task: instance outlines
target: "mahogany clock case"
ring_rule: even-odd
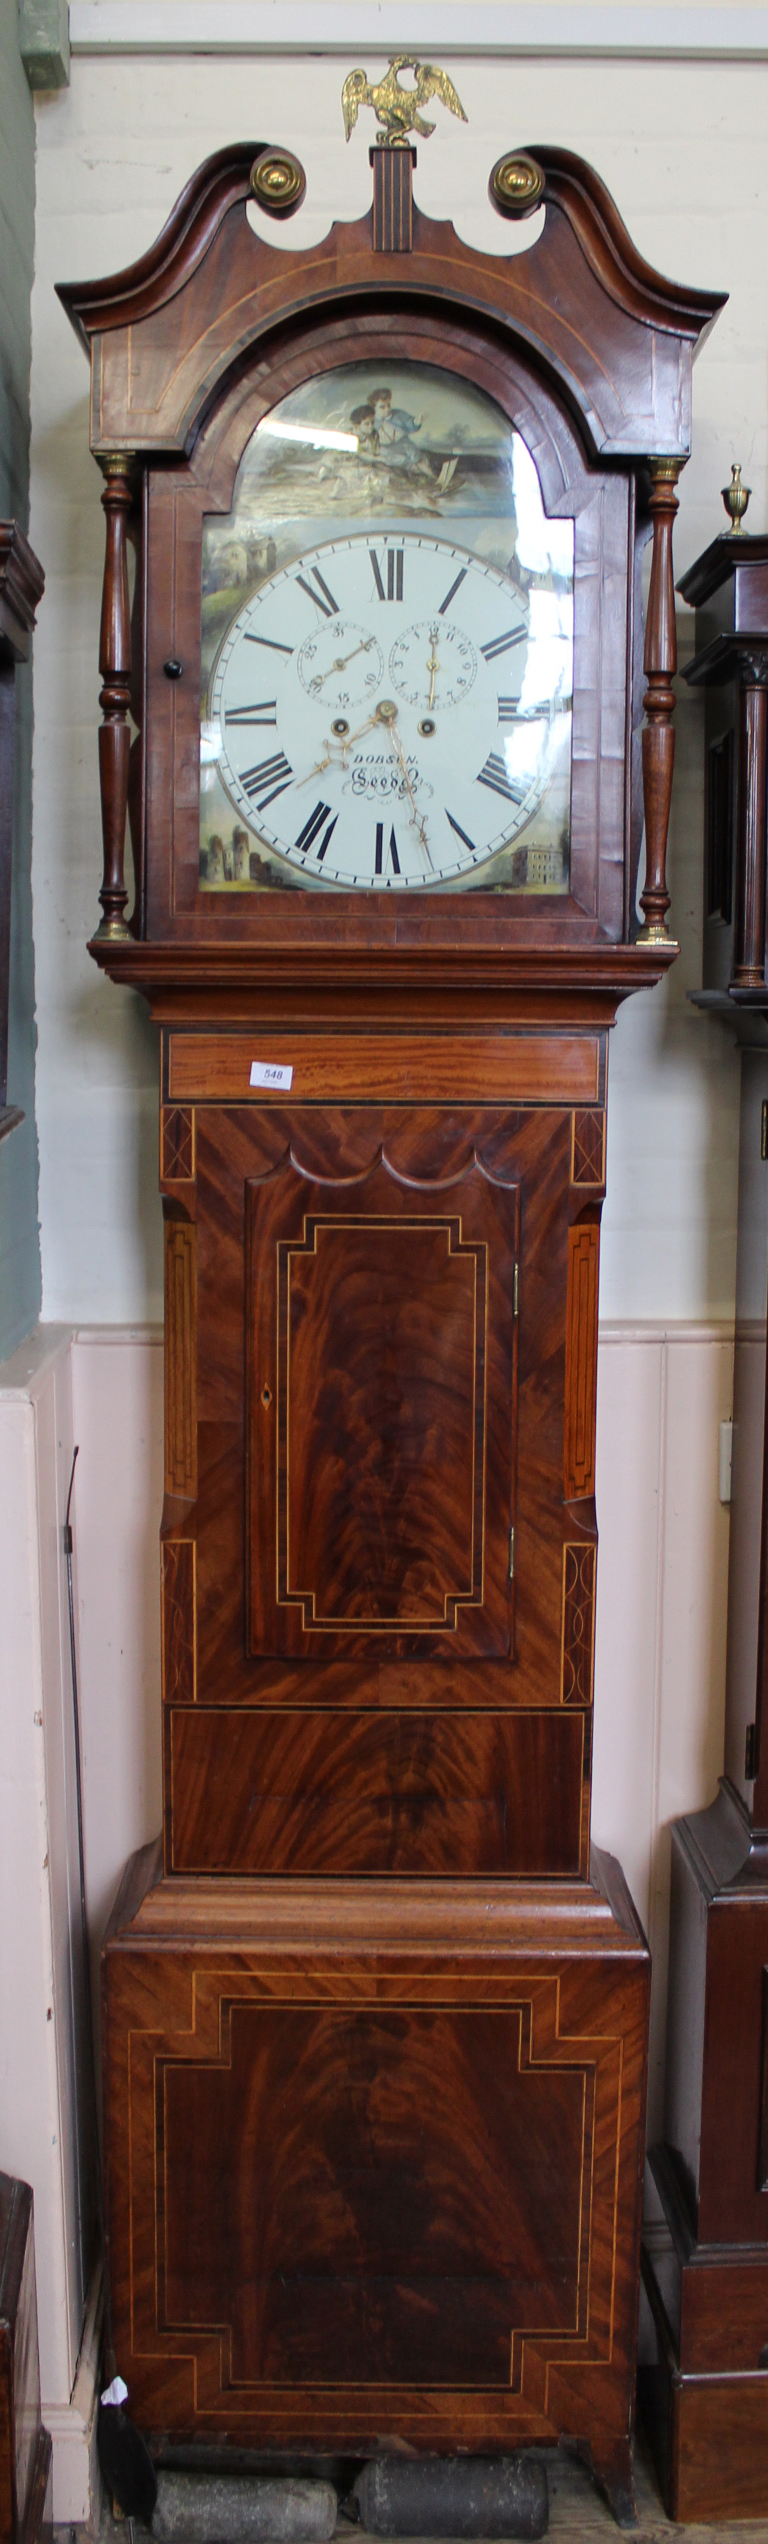
[[[594,1474],[599,1221],[604,1188],[607,1035],[621,997],[658,980],[676,952],[665,923],[675,655],[671,528],[690,430],[690,361],[721,300],[680,291],[644,266],[596,174],[565,152],[537,151],[546,224],[524,254],[482,256],[414,208],[395,241],[378,227],[386,171],[374,170],[374,211],[304,252],[264,245],[245,215],[256,144],[221,152],[193,177],[155,249],[122,277],[61,291],[92,362],[92,444],[106,471],[107,558],[101,635],[104,918],[91,950],[113,979],[141,988],[162,1031],[161,1181],[166,1225],[166,1498],[163,1517],[164,1839],[129,1866],[104,1951],[105,2119],[114,2336],[137,2420],[154,2436],[300,2453],[500,2447],[567,2436],[589,2451],[620,2513],[628,2513],[650,1958],[619,1868],[588,1852],[596,1538]],[[221,891],[200,886],[201,525],[228,512],[241,455],[260,417],[298,386],[356,361],[398,358],[474,385],[523,434],[550,517],[573,520],[576,563],[569,890],[554,892]],[[129,797],[137,898],[127,925],[122,843]],[[651,529],[654,556],[643,652],[639,565]],[[647,839],[642,932],[634,909],[643,809]],[[138,552],[130,630],[127,523]]]
[[[114,2342],[137,2422],[154,2436],[295,2455],[486,2452],[568,2437],[587,2449],[621,2516],[632,2515],[630,2450],[649,1978],[648,1952],[618,1866],[598,1857],[590,1885],[489,1882],[162,1880],[152,1848],[131,1865],[109,1926],[104,1965]]]
[[[641,553],[654,518],[654,563],[644,669],[658,685],[644,742],[649,892],[658,966],[665,962],[663,850],[669,799],[674,638],[670,539],[677,475],[689,448],[691,359],[723,296],[680,292],[642,262],[596,173],[566,152],[537,152],[546,227],[526,254],[481,256],[415,206],[408,252],[388,253],[371,219],[335,226],[317,247],[295,253],[265,244],[248,225],[246,207],[257,143],[218,153],[191,181],[154,250],[112,282],[59,287],[62,299],[92,358],[92,444],[109,475],[104,498],[112,542],[102,630],[105,853],[112,868],[104,907],[120,916],[129,705],[139,731],[130,753],[131,822],[136,870],[135,940],[177,949],[187,977],[195,948],[230,947],[241,962],[262,956],[282,977],[311,950],[322,954],[329,987],[334,956],[374,953],[379,986],[410,957],[435,963],[456,944],[451,894],[285,892],[238,899],[198,890],[198,769],[202,515],[227,509],[241,453],[257,421],[300,383],[359,359],[420,361],[477,386],[519,429],[537,467],[546,511],[574,522],[576,546],[570,893],[553,899],[472,890],[460,917],[464,972],[471,953],[626,947],[636,938],[635,892],[643,813],[640,767],[642,704]],[[130,488],[141,500],[131,519],[138,557],[131,643],[126,617],[125,527]],[[133,959],[130,978],[158,979],[157,959]],[[120,951],[101,939],[97,959],[117,963]]]
[[[595,1577],[594,1450],[599,1222],[603,1185],[604,1109],[572,1099],[601,1094],[605,1037],[525,1033],[394,1041],[296,1033],[260,1036],[258,1049],[293,1060],[293,1099],[266,1106],[247,1091],[253,1039],[243,1034],[166,1034],[168,1088],[185,1099],[162,1107],[162,1184],[166,1199],[166,1508],[163,1531],[167,1872],[587,1875]],[[375,1102],[383,1076],[395,1095],[430,1079],[433,1102]],[[338,1102],[317,1101],[318,1079]]]
[[[766,936],[765,824],[768,705],[768,538],[742,531],[722,534],[682,577],[679,590],[696,612],[696,650],[684,676],[692,686],[705,692],[705,818],[703,1003],[745,1005],[759,1013],[766,1005]]]
[[[664,2138],[650,2158],[664,2224],[642,2259],[651,2335],[639,2385],[670,2516],[683,2519],[765,2516],[768,2499],[768,1750],[765,1715],[768,1656],[768,1490],[766,1406],[766,1301],[768,1293],[768,985],[766,981],[766,798],[768,790],[768,540],[742,532],[721,536],[691,567],[680,588],[696,608],[696,648],[686,676],[705,692],[706,818],[704,873],[704,989],[696,1001],[737,1027],[741,1068],[738,1213],[724,1777],[715,1802],[673,1825],[667,2053]]]

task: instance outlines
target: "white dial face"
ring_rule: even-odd
[[[450,883],[480,868],[525,827],[552,774],[555,709],[570,700],[570,639],[538,626],[530,598],[505,573],[449,540],[421,531],[378,532],[374,529],[322,544],[266,580],[233,620],[222,643],[213,676],[205,747],[233,804],[255,834],[305,879],[343,889],[410,890]]]

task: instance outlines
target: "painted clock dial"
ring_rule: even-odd
[[[392,382],[360,365],[295,393],[257,429],[232,516],[209,531],[204,612],[219,641],[211,646],[201,725],[201,880],[211,888],[279,883],[339,890],[405,891],[490,885],[562,889],[567,885],[572,647],[572,524],[546,522],[533,461],[520,437],[481,393],[415,366],[390,366]]]

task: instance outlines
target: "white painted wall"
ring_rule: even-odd
[[[693,0],[573,0],[69,0],[70,38],[73,52],[182,50],[188,52],[263,50],[305,53],[314,46],[335,53],[376,45],[391,52],[408,47],[425,57],[473,52],[499,56],[522,54],[570,56],[580,51],[599,57],[627,54],[657,58],[672,50],[683,56],[758,57],[768,55],[768,13],[763,0]]]
[[[78,1631],[82,1705],[85,1840],[90,1924],[93,1938],[94,2002],[99,2010],[99,1945],[129,1855],[160,1832],[161,1818],[160,1524],[163,1489],[163,1330],[97,1329],[76,1333],[72,1350],[73,1429],[79,1445],[73,1513],[78,1563]]]
[[[42,2408],[53,2442],[53,2516],[58,2525],[84,2522],[95,2502],[95,2367],[98,2273],[85,2326],[88,2267],[94,2260],[92,2092],[86,2042],[75,1799],[74,1741],[66,1581],[61,1542],[73,1448],[72,1358],[70,1334],[60,1328],[41,1329],[0,1368],[0,1924],[0,2165],[33,2185]]]
[[[670,1875],[670,1822],[712,1801],[723,1766],[725,1662],[729,1513],[718,1501],[718,1424],[729,1417],[732,1401],[733,1341],[726,1326],[635,1326],[615,1324],[601,1328],[598,1373],[597,1498],[599,1533],[592,1824],[594,1840],[619,1855],[647,1932],[653,1959],[651,2030],[648,2088],[648,2142],[662,2135]]]
[[[112,272],[151,244],[186,178],[205,155],[235,136],[281,139],[298,150],[308,169],[307,201],[288,229],[268,234],[293,246],[324,234],[334,213],[355,217],[369,201],[368,135],[361,123],[346,148],[338,99],[347,62],[339,58],[189,57],[181,53],[73,59],[71,89],[37,100],[37,239],[33,321],[32,538],[46,565],[47,589],[35,654],[35,925],[39,1038],[37,1079],[45,1317],[140,1322],[160,1314],[160,1218],[156,1190],[156,1067],[154,1038],[139,999],[100,980],[84,950],[97,913],[100,849],[96,756],[98,615],[103,543],[98,474],[88,454],[86,362],[53,292],[54,280]],[[683,282],[729,289],[732,297],[700,357],[695,374],[693,458],[682,481],[676,564],[681,571],[724,523],[719,493],[737,456],[753,489],[750,527],[766,523],[768,264],[749,244],[768,234],[768,61],[463,59],[455,68],[468,126],[439,113],[435,138],[420,147],[416,191],[421,204],[481,247],[517,246],[487,203],[487,173],[503,146],[545,138],[584,153],[605,178],[642,253]],[[687,1320],[733,1312],[738,1069],[727,1033],[685,1004],[699,977],[702,801],[701,705],[681,690],[670,872],[682,955],[666,987],[632,1000],[614,1034],[602,1298],[604,1316]]]

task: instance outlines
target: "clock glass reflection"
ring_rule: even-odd
[[[245,446],[228,515],[207,514],[203,528],[200,772],[200,883],[203,890],[253,893],[277,889],[563,893],[569,883],[574,556],[573,521],[545,515],[538,476],[526,443],[489,397],[462,379],[417,363],[351,364],[302,386],[264,417]]]

